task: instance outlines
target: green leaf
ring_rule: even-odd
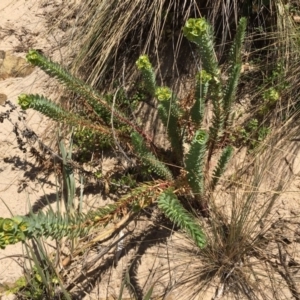
[[[209,84],[209,83],[212,79],[212,76],[204,70],[201,70],[196,76],[195,97],[195,102],[190,111],[190,114],[193,121],[194,122],[199,126],[201,125],[203,119],[205,108],[205,102],[208,90]]]
[[[197,44],[202,63],[203,69],[214,77],[218,80],[220,72],[219,72],[217,59],[214,48],[214,37],[212,31],[211,25],[206,22],[205,18],[196,18],[198,19],[190,18],[186,23],[183,29],[183,34],[188,40]]]
[[[205,160],[205,156],[208,138],[208,134],[203,130],[198,130],[195,134],[191,144],[191,147],[188,153],[185,161],[186,169],[188,172],[187,176],[188,182],[194,194],[198,194],[202,195],[204,192],[204,178],[203,169]]]
[[[206,239],[204,234],[200,226],[196,222],[192,215],[186,211],[179,201],[177,197],[172,190],[168,189],[161,193],[158,199],[158,206],[165,214],[168,218],[182,229],[187,231],[188,233],[193,239],[198,247],[203,248],[206,243]]]
[[[136,153],[141,159],[144,164],[150,167],[152,171],[156,173],[158,175],[168,180],[172,181],[173,177],[171,173],[168,168],[153,155],[147,148],[144,142],[142,137],[136,132],[133,132],[131,135],[132,144]]]
[[[213,178],[210,186],[212,191],[214,190],[220,178],[224,172],[227,164],[230,159],[232,155],[233,149],[231,146],[227,146],[223,151],[215,169],[213,172]]]
[[[242,61],[242,47],[244,40],[246,31],[247,23],[246,18],[241,18],[238,26],[236,35],[230,52],[229,61],[230,66],[229,69],[229,78],[228,78],[224,93],[224,97],[223,102],[224,100],[225,122],[225,127],[228,120],[233,100],[235,98],[236,92],[237,87],[240,76]]]
[[[156,83],[155,74],[151,64],[147,55],[141,55],[137,61],[136,64],[139,71],[141,72],[146,90],[148,91],[151,96],[154,96],[156,87]]]
[[[158,108],[158,114],[162,122],[167,130],[169,141],[170,139],[171,146],[176,156],[178,161],[182,161],[183,155],[183,146],[180,127],[178,121],[179,116],[181,115],[181,111],[178,104],[177,98],[173,94],[171,90],[167,87],[157,87],[155,95],[159,101]]]
[[[154,289],[154,284],[153,284],[148,291],[143,299],[144,300],[150,300]]]

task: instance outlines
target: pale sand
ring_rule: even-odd
[[[6,204],[14,215],[23,215],[28,212],[29,202],[32,204],[38,199],[46,193],[55,192],[55,188],[48,185],[39,184],[38,180],[31,182],[23,176],[26,170],[22,169],[26,164],[24,163],[28,158],[28,154],[23,154],[18,148],[16,142],[16,137],[12,131],[13,128],[11,123],[6,120],[0,126],[0,217],[9,217],[10,213],[6,206]],[[45,20],[42,13],[53,10],[53,5],[42,7],[39,3],[48,1],[24,0],[0,0],[0,49],[6,52],[10,51],[17,56],[25,57],[28,46],[45,50],[50,49],[54,44],[49,43],[49,38],[46,33]],[[5,94],[10,101],[16,104],[18,95],[22,93],[35,93],[49,95],[54,90],[49,79],[44,73],[37,69],[25,78],[8,78],[4,80],[0,80],[0,93]],[[21,268],[13,259],[2,259],[8,256],[12,256],[22,254],[22,247],[20,243],[16,245],[9,246],[4,250],[0,250],[0,283],[7,282],[13,282],[23,273]],[[47,121],[38,113],[34,113],[30,111],[27,120],[29,126],[39,134],[44,134],[47,127]],[[20,158],[20,164],[6,163],[2,160],[5,158],[11,158],[15,156]],[[28,186],[21,192],[18,192],[21,183],[25,181]],[[15,53],[16,47],[22,48],[22,43],[26,44],[22,52]],[[18,116],[15,111],[11,116],[14,121]],[[8,109],[1,106],[0,105],[0,113]]]

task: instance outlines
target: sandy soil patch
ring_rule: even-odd
[[[41,71],[28,65],[24,59],[27,51],[31,48],[41,49],[47,52],[58,44],[53,36],[47,34],[47,27],[45,15],[55,10],[62,1],[52,1],[20,0],[16,1],[2,0],[0,4],[0,103],[0,113],[4,113],[10,109],[10,105],[5,105],[5,101],[10,101],[11,105],[16,105],[18,95],[22,93],[36,93],[52,96],[55,92],[55,84]],[[17,215],[23,215],[29,212],[29,202],[32,205],[46,194],[55,192],[55,186],[49,182],[44,182],[34,174],[34,169],[29,153],[24,153],[17,147],[16,136],[13,132],[13,124],[21,116],[16,110],[10,113],[11,123],[7,118],[0,125],[0,207],[0,217],[8,217],[12,214]],[[22,254],[22,246],[18,244],[0,251],[0,283],[13,282],[23,273],[18,263],[18,255]],[[26,124],[37,133],[47,137],[46,130],[48,125],[47,120],[37,113],[29,112],[26,117]],[[16,256],[16,261],[11,259],[7,256]]]

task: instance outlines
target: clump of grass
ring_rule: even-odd
[[[173,273],[171,275],[168,269],[160,270],[161,280],[169,280],[173,282],[169,290],[169,295],[183,294],[190,299],[201,299],[210,295],[211,299],[267,299],[272,296],[278,299],[287,299],[291,296],[298,300],[299,294],[297,277],[288,275],[290,271],[282,268],[282,258],[287,248],[283,243],[273,238],[274,226],[278,220],[275,210],[278,206],[278,200],[283,195],[293,176],[285,167],[281,170],[285,176],[278,175],[269,180],[269,174],[280,165],[283,148],[277,148],[272,153],[268,153],[272,146],[266,150],[261,151],[255,162],[245,168],[250,171],[235,182],[229,181],[224,190],[214,194],[210,219],[204,229],[207,240],[206,247],[200,250],[192,246],[190,241],[185,238],[175,235],[168,248],[168,255],[164,256]],[[280,267],[276,265],[271,257],[276,257]]]
[[[228,49],[228,42],[232,40],[239,19],[244,15],[248,20],[248,32],[250,36],[247,49],[254,54],[262,50],[265,54],[269,52],[272,61],[277,56],[279,60],[287,58],[286,51],[291,53],[294,48],[292,36],[295,30],[291,15],[285,8],[281,0],[270,1],[266,3],[259,1],[255,4],[249,1],[241,3],[237,0],[233,0],[230,5],[223,5],[221,1],[208,0],[205,4],[194,0],[188,2],[179,0],[172,1],[158,0],[153,1],[145,0],[133,1],[127,0],[120,5],[94,0],[87,3],[83,3],[74,9],[80,12],[82,29],[72,36],[73,43],[81,45],[82,50],[76,62],[76,71],[80,68],[88,74],[89,82],[94,86],[112,85],[115,78],[123,78],[123,85],[132,75],[133,67],[139,53],[145,53],[156,59],[153,64],[159,67],[158,80],[165,79],[166,75],[175,79],[184,74],[186,68],[191,69],[198,64],[193,58],[187,59],[186,54],[190,47],[182,37],[181,28],[188,18],[205,16],[212,25],[216,34],[217,53],[218,59],[223,61]],[[185,66],[178,64],[184,56]],[[83,40],[81,32],[86,34]]]

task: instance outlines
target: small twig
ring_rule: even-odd
[[[64,268],[69,265],[76,256],[83,252],[87,249],[92,247],[96,244],[98,244],[108,240],[109,239],[113,236],[114,236],[121,230],[128,225],[129,222],[133,220],[136,215],[137,214],[132,213],[127,215],[116,224],[111,224],[100,231],[100,233],[90,241],[79,247],[70,255],[63,260],[62,265]]]
[[[212,300],[216,300],[221,299],[222,295],[223,295],[225,283],[223,282],[221,283],[219,283],[221,284],[217,287],[215,295],[212,299]]]
[[[130,159],[122,148],[116,136],[115,132],[113,118],[114,120],[115,103],[118,91],[119,91],[119,88],[118,88],[114,95],[113,100],[111,112],[111,125],[113,136],[115,142],[118,147],[119,150],[123,155],[128,162],[129,162],[130,166],[134,165],[134,164],[131,159]]]
[[[297,288],[297,286],[292,276],[291,275],[286,262],[286,258],[285,258],[283,253],[282,252],[282,247],[279,242],[278,244],[277,242],[278,247],[279,255],[280,262],[285,271],[285,274],[281,274],[284,278],[293,296],[296,300],[300,300],[300,294]]]
[[[82,270],[85,271],[89,270],[91,267],[95,265],[95,263],[111,249],[116,246],[118,246],[119,243],[123,241],[125,237],[131,233],[131,232],[128,231],[127,233],[122,235],[114,242],[108,246],[104,246],[96,256],[90,261],[86,263]]]
[[[236,266],[234,266],[227,274],[225,278],[221,280],[221,282],[219,286],[217,287],[215,295],[212,299],[212,300],[216,300],[221,299],[222,295],[223,296],[225,285],[226,280],[227,280],[234,270]]]

